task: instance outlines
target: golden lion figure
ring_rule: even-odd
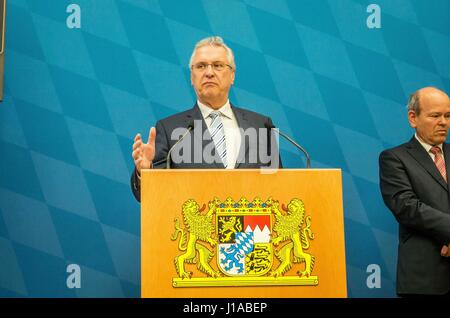
[[[224,242],[228,242],[231,238],[232,235],[238,232],[242,231],[242,225],[240,221],[237,217],[233,216],[231,216],[228,221],[223,218],[219,219],[219,221],[222,225],[218,233],[222,235],[221,243]]]
[[[186,251],[181,255],[177,256],[174,260],[176,269],[180,278],[191,278],[192,272],[185,272],[184,263],[196,263],[199,270],[213,277],[218,277],[220,274],[208,265],[215,253],[199,242],[200,241],[208,243],[213,247],[218,243],[211,236],[215,229],[213,223],[213,212],[214,214],[217,199],[209,203],[209,211],[204,215],[200,214],[205,208],[205,204],[200,210],[198,204],[191,198],[182,205],[182,211],[184,220],[185,228],[181,228],[179,220],[175,218],[175,231],[171,238],[173,241],[177,239],[179,232],[181,236],[178,246],[181,251]]]
[[[306,217],[306,226],[302,228],[305,218],[305,210],[303,202],[298,199],[292,199],[286,208],[283,204],[282,208],[287,214],[285,215],[280,211],[278,202],[272,202],[272,210],[275,214],[276,220],[273,231],[277,233],[277,237],[271,239],[272,243],[276,246],[280,243],[289,240],[290,242],[279,249],[275,254],[281,263],[277,269],[271,272],[271,276],[278,277],[286,272],[296,263],[305,262],[305,271],[296,271],[300,277],[305,276],[310,276],[313,268],[315,257],[303,251],[309,248],[309,239],[315,238],[310,228],[310,216]],[[292,253],[293,251],[293,261],[291,261]]]

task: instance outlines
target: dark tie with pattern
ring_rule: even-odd
[[[430,149],[430,152],[434,154],[434,162],[437,168],[443,177],[446,182],[447,182],[447,178],[445,164],[442,153],[441,149],[439,147],[435,146]]]

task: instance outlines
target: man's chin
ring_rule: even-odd
[[[219,96],[217,92],[213,90],[210,90],[203,92],[202,97],[203,99],[208,100],[213,100],[217,98],[219,97],[217,96]]]
[[[439,136],[439,137],[434,139],[432,143],[432,144],[437,145],[442,144],[446,141],[447,137],[448,136],[442,137],[444,136]]]

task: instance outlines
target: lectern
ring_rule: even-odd
[[[337,169],[284,169],[278,170],[256,169],[217,170],[213,169],[193,170],[155,170],[142,170],[141,180],[141,297],[162,298],[284,298],[347,297],[341,170]]]

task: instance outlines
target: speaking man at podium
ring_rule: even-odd
[[[383,151],[379,157],[380,173],[380,186],[384,201],[392,212],[399,223],[399,235],[397,277],[397,292],[400,296],[439,295],[450,296],[450,202],[448,179],[448,174],[450,170],[450,145],[445,143],[450,125],[450,101],[448,96],[443,92],[435,88],[429,87],[419,90],[410,97],[408,104],[408,118],[411,126],[417,131],[410,141],[395,148]]]
[[[133,146],[132,155],[135,165],[135,169],[131,177],[131,188],[136,199],[140,202],[140,169],[161,168],[214,168],[218,169],[253,168],[267,167],[276,168],[281,167],[278,152],[270,130],[274,127],[270,118],[266,116],[234,106],[229,101],[229,91],[234,82],[236,67],[232,50],[226,45],[220,37],[208,37],[198,42],[193,51],[189,65],[191,72],[191,82],[197,97],[197,101],[193,108],[173,115],[158,121],[155,126],[150,129],[147,144],[139,133],[135,137]]]

